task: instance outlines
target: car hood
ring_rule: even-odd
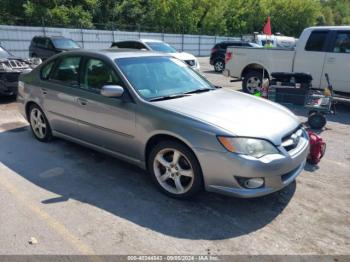
[[[276,145],[280,144],[283,137],[294,130],[301,124],[295,115],[285,107],[262,98],[256,97],[239,92],[227,89],[220,89],[208,92],[195,94],[189,96],[175,99],[153,102],[156,105],[165,109],[176,112],[207,123],[223,129],[223,133],[228,133],[236,136],[253,137],[266,139],[272,142]]]
[[[183,52],[179,52],[175,53],[170,53],[170,55],[178,59],[183,60],[196,60],[195,56],[194,56],[191,54]]]

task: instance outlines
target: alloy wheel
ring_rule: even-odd
[[[246,86],[247,91],[251,94],[256,94],[254,93],[259,92],[261,91],[261,87],[262,83],[259,77],[255,76],[251,76],[253,77],[248,78]]]
[[[164,189],[170,193],[175,194],[183,194],[189,191],[193,185],[194,177],[194,171],[192,166],[190,162],[186,156],[178,150],[170,148],[165,148],[157,153],[156,157],[154,159],[153,166],[155,175],[158,182]]]
[[[30,122],[34,133],[38,138],[43,139],[45,138],[47,130],[47,125],[44,117],[42,113],[39,109],[35,108],[34,107],[31,111],[30,116]]]
[[[221,61],[217,61],[216,63],[215,61],[214,67],[216,72],[222,72],[224,69],[224,63]]]

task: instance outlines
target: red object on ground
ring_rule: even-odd
[[[272,35],[272,31],[271,26],[270,16],[268,16],[268,18],[267,22],[264,27],[263,29],[263,33],[267,35]]]
[[[323,156],[324,156],[326,148],[326,144],[320,136],[311,131],[308,131],[308,133],[310,140],[310,152],[307,158],[307,162],[314,165],[318,164]]]

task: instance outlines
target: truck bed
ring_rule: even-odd
[[[225,68],[226,70],[226,75],[237,78],[241,78],[246,67],[256,64],[256,65],[260,65],[265,68],[269,68],[269,75],[273,72],[292,72],[293,68],[293,62],[295,54],[295,49],[260,48],[234,47],[227,47],[227,53],[231,52],[232,57],[227,63]]]

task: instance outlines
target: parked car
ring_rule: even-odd
[[[214,70],[217,72],[222,72],[225,68],[225,58],[226,50],[228,46],[241,47],[262,47],[257,44],[249,42],[243,41],[225,41],[215,44],[211,50],[210,60],[210,64],[214,66]]]
[[[160,53],[111,49],[100,51],[73,51],[62,53],[48,60],[28,74],[22,75],[20,79],[18,99],[20,111],[29,122],[34,135],[39,141],[46,142],[55,136],[76,142],[130,162],[148,170],[153,180],[160,190],[174,198],[187,198],[197,193],[202,189],[238,197],[257,197],[279,190],[292,182],[302,172],[309,150],[308,136],[296,116],[287,109],[269,101],[232,90],[215,87],[198,72],[177,59]]]
[[[80,48],[79,44],[73,40],[71,39],[60,36],[35,36],[31,41],[31,43],[29,47],[29,56],[32,57],[38,57],[44,60],[56,54],[61,52]]]
[[[18,79],[20,74],[25,72],[29,72],[39,64],[41,63],[41,59],[27,59],[16,57],[9,52],[4,48],[0,46],[0,95],[5,96],[13,96],[17,94]]]
[[[154,51],[159,52],[167,53],[176,58],[183,61],[193,68],[197,70],[201,69],[200,68],[200,65],[196,57],[191,54],[184,52],[178,52],[175,48],[168,44],[162,41],[158,40],[145,39],[142,39],[138,40],[132,40],[113,42],[111,46],[112,47],[124,48],[139,49]]]
[[[327,72],[332,80],[334,91],[343,93],[350,94],[350,79],[348,75],[350,71],[350,26],[334,26],[332,27],[311,27],[304,30],[301,35],[296,45],[295,49],[245,49],[238,47],[227,48],[226,56],[228,60],[225,71],[225,75],[231,77],[239,78],[243,79],[243,91],[250,93],[254,93],[260,90],[263,76],[270,77],[272,72],[301,72],[311,74],[313,79],[312,88],[323,88],[327,86],[326,78],[324,76]]]

